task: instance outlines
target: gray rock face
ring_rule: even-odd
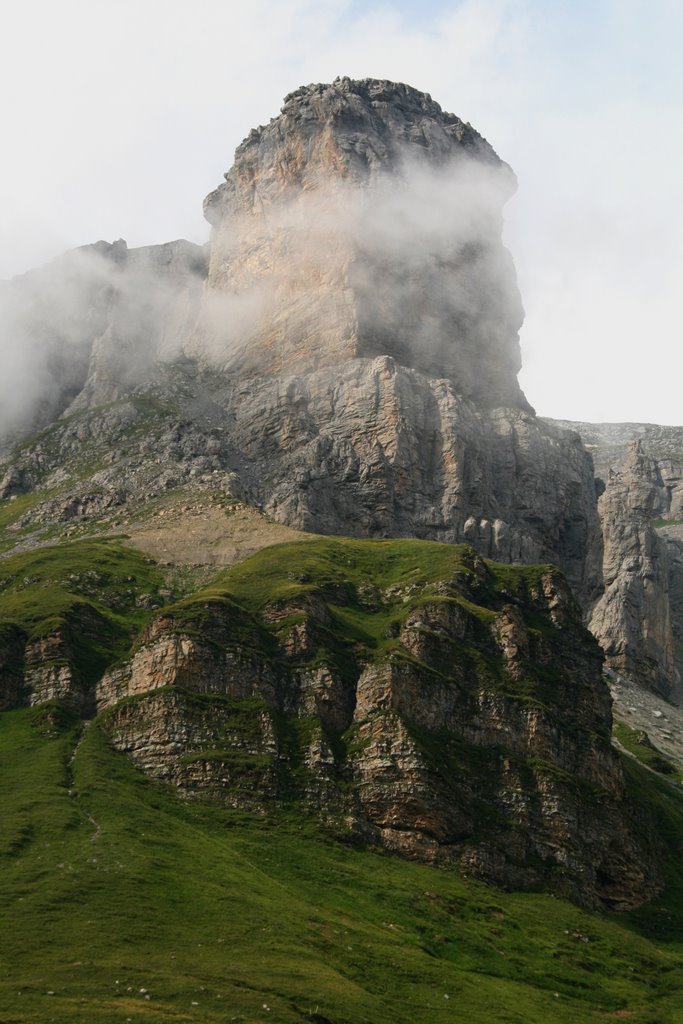
[[[660,469],[666,475],[666,464],[671,464],[673,468],[669,470],[673,478],[671,482],[674,489],[680,488],[680,464],[683,460],[683,426],[673,426],[638,423],[591,423],[543,418],[545,422],[564,429],[578,432],[592,456],[597,477],[606,480],[609,470],[620,466],[628,456],[629,446],[634,442],[639,442],[645,454],[657,460]],[[672,511],[677,518],[683,515],[683,499],[680,494]]]
[[[592,612],[589,626],[601,642],[610,668],[642,685],[678,702],[683,698],[683,428],[638,424],[593,424],[573,423],[593,455],[598,473],[604,476],[604,491],[598,504],[604,545],[604,592]]]
[[[512,264],[501,242],[500,211],[515,182],[510,171],[475,130],[416,90],[386,82],[340,80],[329,86],[309,86],[287,97],[282,114],[243,142],[225,182],[206,202],[214,228],[207,286],[202,294],[202,251],[186,242],[115,254],[122,284],[96,326],[84,386],[68,411],[79,412],[122,397],[137,386],[176,408],[175,421],[150,445],[161,489],[192,474],[237,471],[244,491],[280,522],[306,530],[367,536],[400,535],[469,542],[486,556],[513,561],[551,561],[561,566],[585,603],[599,592],[599,539],[590,461],[577,440],[537,421],[517,385],[521,312]],[[124,502],[142,475],[149,488],[150,446],[134,438],[135,452],[106,453],[96,482]],[[71,446],[68,453],[54,445],[11,465],[3,483],[4,496],[21,493],[58,473],[72,451],[77,427],[60,435]],[[200,373],[176,363],[172,381],[161,367],[182,349],[199,360]],[[79,515],[102,504],[85,493],[77,498]]]
[[[450,380],[432,380],[385,357],[372,360],[354,360],[337,369],[321,369],[304,377],[248,380],[218,399],[231,413],[230,441],[241,453],[241,474],[271,516],[288,525],[316,532],[378,537],[413,536],[452,542],[466,541],[485,556],[511,562],[555,562],[566,573],[576,591],[587,603],[596,596],[599,584],[600,546],[591,463],[578,438],[547,427],[531,414],[518,409],[481,410],[458,395]]]
[[[20,524],[96,520],[104,512],[191,482],[230,478],[230,491],[260,504],[278,522],[304,530],[375,537],[408,536],[467,542],[485,556],[512,562],[550,561],[563,568],[615,668],[666,694],[676,694],[683,661],[683,545],[677,520],[683,519],[682,448],[679,436],[658,427],[629,425],[653,450],[620,469],[627,428],[577,424],[607,483],[598,518],[591,460],[577,436],[534,416],[518,387],[520,303],[511,262],[501,243],[500,211],[515,182],[511,172],[475,130],[416,90],[386,82],[340,80],[330,85],[308,86],[287,97],[281,115],[246,138],[225,181],[205,202],[213,233],[208,265],[203,249],[183,241],[128,251],[124,243],[97,243],[7,286],[22,298],[17,323],[32,336],[51,374],[34,382],[32,413],[11,421],[25,429],[44,425],[67,410],[75,417],[0,466],[0,497],[9,498],[46,488],[47,500],[26,511]],[[98,467],[84,481],[80,467],[88,461]],[[100,420],[92,412],[113,401]],[[142,408],[150,394],[159,406]]]
[[[494,606],[472,610],[480,583],[497,572],[475,553],[507,563],[551,562],[563,569],[614,669],[661,693],[676,694],[682,607],[681,464],[669,447],[665,459],[637,449],[609,475],[598,509],[592,459],[578,434],[537,418],[518,387],[520,305],[512,264],[501,243],[501,208],[514,183],[511,172],[474,130],[415,90],[385,82],[341,80],[292,93],[278,118],[248,136],[222,186],[206,199],[213,232],[208,269],[204,250],[183,241],[128,252],[125,243],[99,244],[9,288],[22,298],[12,328],[22,329],[50,368],[33,386],[30,409],[6,412],[0,434],[51,424],[0,464],[0,498],[18,501],[0,536],[2,552],[41,543],[64,523],[112,528],[125,516],[151,522],[151,500],[166,492],[205,488],[259,505],[277,522],[308,531],[376,538],[413,537],[471,544],[470,591],[458,592],[458,575],[440,580],[418,610],[411,590],[381,589],[364,579],[351,603],[352,616],[401,607],[361,656],[353,629],[332,658],[328,644],[351,593],[347,584],[315,597],[305,581],[293,604],[275,600],[254,614],[202,597],[196,614],[159,612],[127,660],[90,683],[74,668],[73,641],[84,629],[99,637],[102,623],[93,615],[35,641],[0,622],[0,672],[5,706],[59,700],[85,716],[106,710],[112,741],[146,771],[189,794],[215,792],[242,808],[292,794],[329,815],[347,814],[356,832],[412,857],[458,860],[479,876],[508,885],[538,884],[555,867],[566,873],[566,891],[589,905],[627,909],[651,897],[661,884],[650,827],[624,804],[620,767],[610,744],[610,703],[597,644],[583,630],[569,590],[551,569],[505,570]],[[478,835],[483,807],[493,811],[485,843]],[[394,655],[373,656],[386,642]]]
[[[670,566],[665,544],[658,536],[652,524],[654,518],[663,511],[665,493],[655,460],[644,455],[636,442],[620,471],[612,472],[599,502],[604,541],[604,593],[593,611],[590,622],[592,631],[600,638],[611,667],[623,674],[636,678],[642,685],[667,695],[679,680],[675,663],[669,583]]]
[[[551,562],[561,567],[586,607],[598,596],[601,552],[591,461],[577,437],[545,426],[532,415],[518,409],[481,410],[457,394],[451,381],[435,380],[383,358],[358,360],[298,377],[227,380],[169,366],[156,401],[134,399],[99,412],[86,410],[28,446],[0,478],[0,496],[22,494],[76,477],[84,458],[101,466],[69,490],[28,510],[17,525],[96,520],[105,513],[185,484],[207,480],[257,504],[279,523],[311,532],[375,537],[410,536],[452,542],[466,541],[484,556],[508,562]]]

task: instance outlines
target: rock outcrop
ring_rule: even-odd
[[[288,97],[281,115],[246,138],[225,181],[206,201],[213,228],[207,284],[198,307],[203,253],[181,242],[138,252],[116,249],[131,282],[108,308],[107,326],[96,325],[86,382],[68,412],[82,413],[132,393],[151,395],[167,409],[166,429],[140,438],[137,428],[117,430],[106,454],[97,442],[95,483],[118,505],[144,487],[145,496],[208,474],[230,474],[240,491],[281,523],[301,529],[361,536],[413,536],[470,543],[485,556],[512,561],[551,561],[562,568],[587,608],[600,592],[600,542],[590,461],[578,439],[537,421],[518,386],[520,304],[512,263],[501,242],[501,206],[514,185],[513,174],[475,130],[414,89],[382,81],[341,79],[331,85],[306,87]],[[76,421],[13,459],[1,484],[3,496],[26,493],[40,481],[63,480],[64,465],[82,462],[90,441]],[[100,514],[91,476],[70,488],[80,518]],[[107,422],[124,414],[108,408]],[[44,518],[43,507],[28,515]]]
[[[675,654],[670,578],[673,567],[665,542],[659,535],[652,522],[668,511],[667,491],[655,460],[644,454],[636,441],[621,469],[611,471],[599,505],[604,541],[604,593],[593,610],[590,622],[591,629],[602,642],[610,667],[636,680],[642,685],[669,697],[678,690],[681,681]]]
[[[226,577],[223,595],[213,591],[162,612],[147,629],[129,663],[105,674],[95,691],[111,740],[145,771],[189,794],[213,793],[237,808],[265,809],[274,802],[301,800],[329,821],[407,856],[439,862],[458,861],[474,874],[510,887],[544,882],[584,903],[623,909],[646,898],[658,886],[654,847],[638,835],[632,808],[624,798],[620,763],[611,746],[610,694],[602,678],[600,650],[581,623],[580,611],[559,572],[549,567],[515,570],[485,562],[471,549],[389,541],[379,547],[361,543],[315,542],[270,550]]]
[[[269,514],[279,521],[303,530],[377,537],[410,536],[453,542],[467,541],[486,557],[513,562],[551,561],[563,568],[575,589],[588,602],[598,591],[600,551],[591,462],[577,439],[546,427],[524,410],[501,409],[485,413],[458,395],[451,381],[431,379],[384,356],[371,361],[354,360],[334,371],[322,369],[305,377],[242,382],[219,400],[232,414],[230,440],[240,452],[242,476]]]
[[[262,507],[277,523],[309,531],[377,537],[410,536],[469,543],[484,556],[511,562],[551,561],[564,570],[615,670],[677,698],[683,666],[683,557],[678,520],[683,519],[681,445],[669,430],[639,425],[556,424],[536,418],[518,387],[520,306],[512,264],[501,243],[501,209],[515,182],[511,171],[474,129],[414,89],[382,81],[341,79],[330,85],[307,86],[288,96],[280,115],[245,139],[225,180],[205,201],[213,238],[207,251],[184,241],[129,251],[123,242],[86,247],[12,284],[21,314],[16,322],[35,337],[51,374],[33,385],[40,407],[24,417],[24,427],[43,425],[65,410],[71,417],[0,466],[0,498],[47,490],[46,500],[23,514],[22,530],[54,520],[88,522],[192,481],[227,489]],[[647,459],[623,465],[626,435],[646,441]],[[590,454],[606,484],[598,515]]]
[[[683,701],[683,428],[636,424],[561,424],[576,427],[594,457],[602,492],[598,504],[604,547],[604,592],[591,612],[590,627],[602,644],[609,668],[642,686],[677,702]]]
[[[579,435],[536,417],[517,384],[521,306],[511,259],[501,243],[501,208],[514,187],[514,175],[475,130],[416,90],[384,81],[342,79],[291,93],[278,117],[246,138],[225,181],[205,201],[213,236],[208,250],[182,241],[136,250],[100,242],[4,288],[16,336],[28,337],[30,357],[44,359],[26,408],[2,408],[6,454],[0,467],[1,550],[26,551],[54,533],[72,541],[75,529],[151,520],[154,499],[191,491],[251,503],[280,524],[311,532],[374,538],[376,543],[308,541],[304,549],[274,551],[206,590],[154,613],[162,591],[136,594],[135,577],[149,574],[140,561],[108,605],[98,601],[109,570],[83,595],[65,579],[66,603],[39,627],[28,610],[0,627],[0,707],[57,701],[84,717],[100,714],[114,745],[148,773],[186,795],[213,794],[239,808],[261,811],[284,802],[314,810],[333,828],[423,860],[461,863],[478,876],[509,886],[548,885],[587,905],[623,909],[647,901],[662,884],[648,813],[626,800],[619,761],[610,744],[611,712],[599,648],[584,629],[569,587],[553,564],[563,570],[615,669],[664,694],[676,692],[683,547],[659,530],[657,515],[676,530],[680,469],[637,451],[607,479],[598,514],[593,462]],[[385,538],[446,540],[445,548]],[[481,556],[519,565],[504,569]],[[11,434],[25,438],[9,453]]]
[[[57,703],[86,720],[96,715],[114,745],[145,772],[187,797],[210,796],[236,808],[267,815],[285,806],[316,817],[342,836],[380,844],[406,857],[437,863],[459,863],[474,875],[507,887],[547,886],[585,905],[625,909],[648,900],[661,886],[658,849],[646,811],[626,798],[620,762],[611,745],[611,699],[601,671],[602,656],[563,577],[553,566],[505,566],[484,560],[470,547],[414,541],[360,541],[314,538],[265,549],[193,595],[169,603],[150,562],[119,545],[84,541],[9,559],[4,577],[0,709]]]

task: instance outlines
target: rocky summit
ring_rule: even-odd
[[[605,657],[616,697],[640,690],[680,700],[683,632],[681,438],[673,428],[622,429],[539,419],[519,388],[521,304],[512,261],[501,240],[502,208],[516,186],[513,173],[475,129],[414,88],[385,81],[341,79],[290,93],[279,116],[246,137],[223,181],[204,201],[212,238],[204,248],[181,240],[139,249],[98,241],[2,286],[2,325],[22,355],[0,387],[0,708],[47,707],[87,722],[147,775],[189,799],[208,798],[234,811],[263,817],[293,807],[347,842],[376,844],[414,860],[464,866],[469,874],[508,888],[545,887],[588,907],[627,910],[652,900],[666,883],[667,836],[658,835],[657,812],[634,791],[621,760],[630,732],[615,750]]]
[[[417,90],[387,82],[338,80],[333,85],[304,87],[287,97],[279,118],[252,133],[238,149],[225,182],[207,197],[203,209],[213,227],[207,296],[228,294],[252,309],[252,323],[237,336],[209,308],[204,343],[215,346],[224,365],[280,376],[302,373],[360,358],[388,357],[436,378],[449,378],[458,392],[486,404],[528,407],[515,380],[520,364],[518,334],[523,315],[512,263],[500,240],[502,205],[515,188],[513,174],[478,133]]]

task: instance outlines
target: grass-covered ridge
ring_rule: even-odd
[[[559,571],[550,565],[507,566],[483,560],[471,547],[418,540],[361,540],[317,537],[306,541],[272,545],[217,575],[211,583],[165,609],[180,631],[210,636],[215,615],[222,612],[231,618],[231,637],[235,644],[259,649],[262,654],[275,654],[279,641],[298,623],[305,622],[313,639],[313,661],[334,666],[342,675],[356,672],[359,661],[411,660],[400,633],[411,614],[427,606],[455,605],[468,617],[468,640],[451,646],[445,663],[421,664],[424,671],[450,676],[455,661],[467,675],[489,678],[490,684],[524,700],[553,701],[559,665],[552,670],[528,659],[528,677],[514,682],[502,671],[501,654],[493,649],[491,627],[499,610],[509,602],[520,605],[532,639],[543,634],[552,645],[558,639],[547,613],[534,611],[532,593],[541,594],[543,577],[552,576],[564,587]],[[584,635],[577,610],[575,627]],[[311,665],[310,650],[301,660]]]
[[[145,593],[153,604],[164,581],[155,566],[138,553],[117,543],[91,541],[40,548],[0,560],[0,622],[5,630],[11,627],[22,632],[28,643],[60,633],[68,640],[74,655],[74,665],[87,683],[94,683],[107,666],[126,655],[135,636],[150,617],[150,609],[139,605],[139,597]]]
[[[683,782],[683,772],[659,750],[655,746],[643,730],[634,729],[623,723],[615,722],[613,728],[613,734],[624,749],[643,765],[660,774],[668,777],[680,783]]]
[[[5,1024],[127,1024],[319,1021],[328,1024],[411,1024],[416,1021],[527,1024],[630,1020],[637,1024],[674,1024],[679,1021],[683,987],[683,950],[676,898],[654,906],[645,914],[611,920],[543,895],[504,894],[450,872],[335,843],[301,820],[274,816],[264,819],[218,809],[212,804],[186,804],[142,778],[121,755],[112,753],[96,721],[86,732],[66,714],[50,707],[0,715],[0,817],[3,823],[0,851],[0,1007]],[[670,788],[657,798],[664,821],[680,835],[680,797]],[[629,784],[648,793],[653,778],[633,764]],[[680,867],[670,880],[680,887]]]

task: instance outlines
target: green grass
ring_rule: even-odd
[[[620,919],[595,915],[541,894],[503,894],[452,872],[337,843],[295,816],[260,818],[219,809],[210,803],[184,803],[139,775],[123,756],[111,751],[97,721],[79,738],[80,726],[65,713],[50,707],[0,715],[0,818],[3,824],[0,851],[0,1018],[4,1024],[85,1024],[256,1021],[412,1024],[416,1021],[520,1024],[631,1020],[638,1024],[674,1024],[683,1018],[683,951],[680,930],[663,930],[661,914],[677,900],[661,901],[646,911]],[[629,769],[630,784],[655,793],[661,817],[680,842],[680,797],[634,764]]]
[[[0,560],[0,621],[5,629],[11,627],[22,632],[28,642],[59,634],[63,637],[75,667],[85,682],[94,683],[107,666],[127,655],[133,638],[150,618],[151,611],[137,606],[136,599],[140,593],[155,594],[164,581],[156,567],[138,553],[115,543],[99,542],[77,542],[42,548]]]
[[[0,501],[0,555],[14,547],[27,530],[18,531],[14,525],[24,514],[39,504],[41,500],[48,496],[47,492],[34,491],[28,494],[18,495],[11,499]]]
[[[615,723],[613,727],[613,734],[625,749],[642,764],[654,771],[680,783],[683,779],[683,773],[656,748],[640,742],[639,732],[622,723]]]
[[[416,1021],[521,1024],[630,1020],[638,1024],[676,1024],[683,1019],[683,798],[675,785],[625,758],[629,795],[653,808],[665,852],[667,891],[653,905],[621,918],[592,914],[544,893],[505,894],[452,871],[412,863],[361,846],[334,823],[325,831],[283,794],[263,812],[235,811],[208,799],[183,800],[145,778],[108,745],[107,727],[116,707],[85,728],[65,710],[51,706],[0,713],[0,1023],[5,1024],[223,1024],[227,1021],[335,1024],[412,1024]],[[471,643],[460,645],[465,669],[499,682],[489,627],[497,608],[534,588],[549,567],[499,567],[479,562],[471,549],[416,541],[368,542],[324,539],[266,549],[165,610],[181,628],[221,647],[229,642],[277,661],[279,639],[292,625],[313,620],[316,658],[349,665],[355,657],[398,657],[397,631],[416,607],[453,601],[466,615]],[[153,611],[138,607],[135,599],[164,585],[156,566],[116,542],[80,542],[14,556],[0,562],[0,640],[8,648],[19,632],[33,639],[70,628],[79,671],[90,680],[126,651]],[[224,723],[210,749],[186,753],[183,765],[209,761],[254,792],[262,773],[282,773],[286,761],[294,789],[306,779],[301,755],[321,723],[273,716],[281,758],[250,753],[261,702],[183,692],[182,699]],[[413,738],[443,776],[487,775],[489,754],[456,739],[412,727]],[[517,699],[534,699],[551,680],[532,666]],[[558,632],[539,614],[526,611],[530,633],[551,642]],[[353,728],[333,741],[342,759],[361,741]],[[482,829],[491,811],[484,800],[476,809]],[[552,771],[552,766],[529,761],[527,770]],[[283,614],[276,622],[262,616],[273,609]]]
[[[315,662],[333,666],[342,674],[355,671],[357,659],[410,658],[398,635],[409,614],[424,605],[455,604],[466,614],[469,624],[467,641],[452,646],[442,670],[447,676],[458,661],[466,672],[483,672],[509,689],[513,696],[542,698],[545,688],[555,686],[557,674],[530,662],[530,676],[513,688],[510,678],[501,679],[499,655],[491,650],[490,626],[505,601],[524,601],[546,572],[558,573],[550,566],[501,566],[481,560],[470,547],[415,540],[359,541],[342,538],[317,538],[309,541],[272,545],[240,564],[217,574],[211,583],[168,608],[181,632],[212,634],[211,624],[222,614],[231,619],[231,636],[236,643],[276,656],[276,639],[286,634],[294,624],[305,620],[315,637]],[[543,632],[552,643],[555,632],[548,617],[527,609],[525,613],[532,636]],[[265,609],[282,613],[276,624],[265,628],[261,616]]]

